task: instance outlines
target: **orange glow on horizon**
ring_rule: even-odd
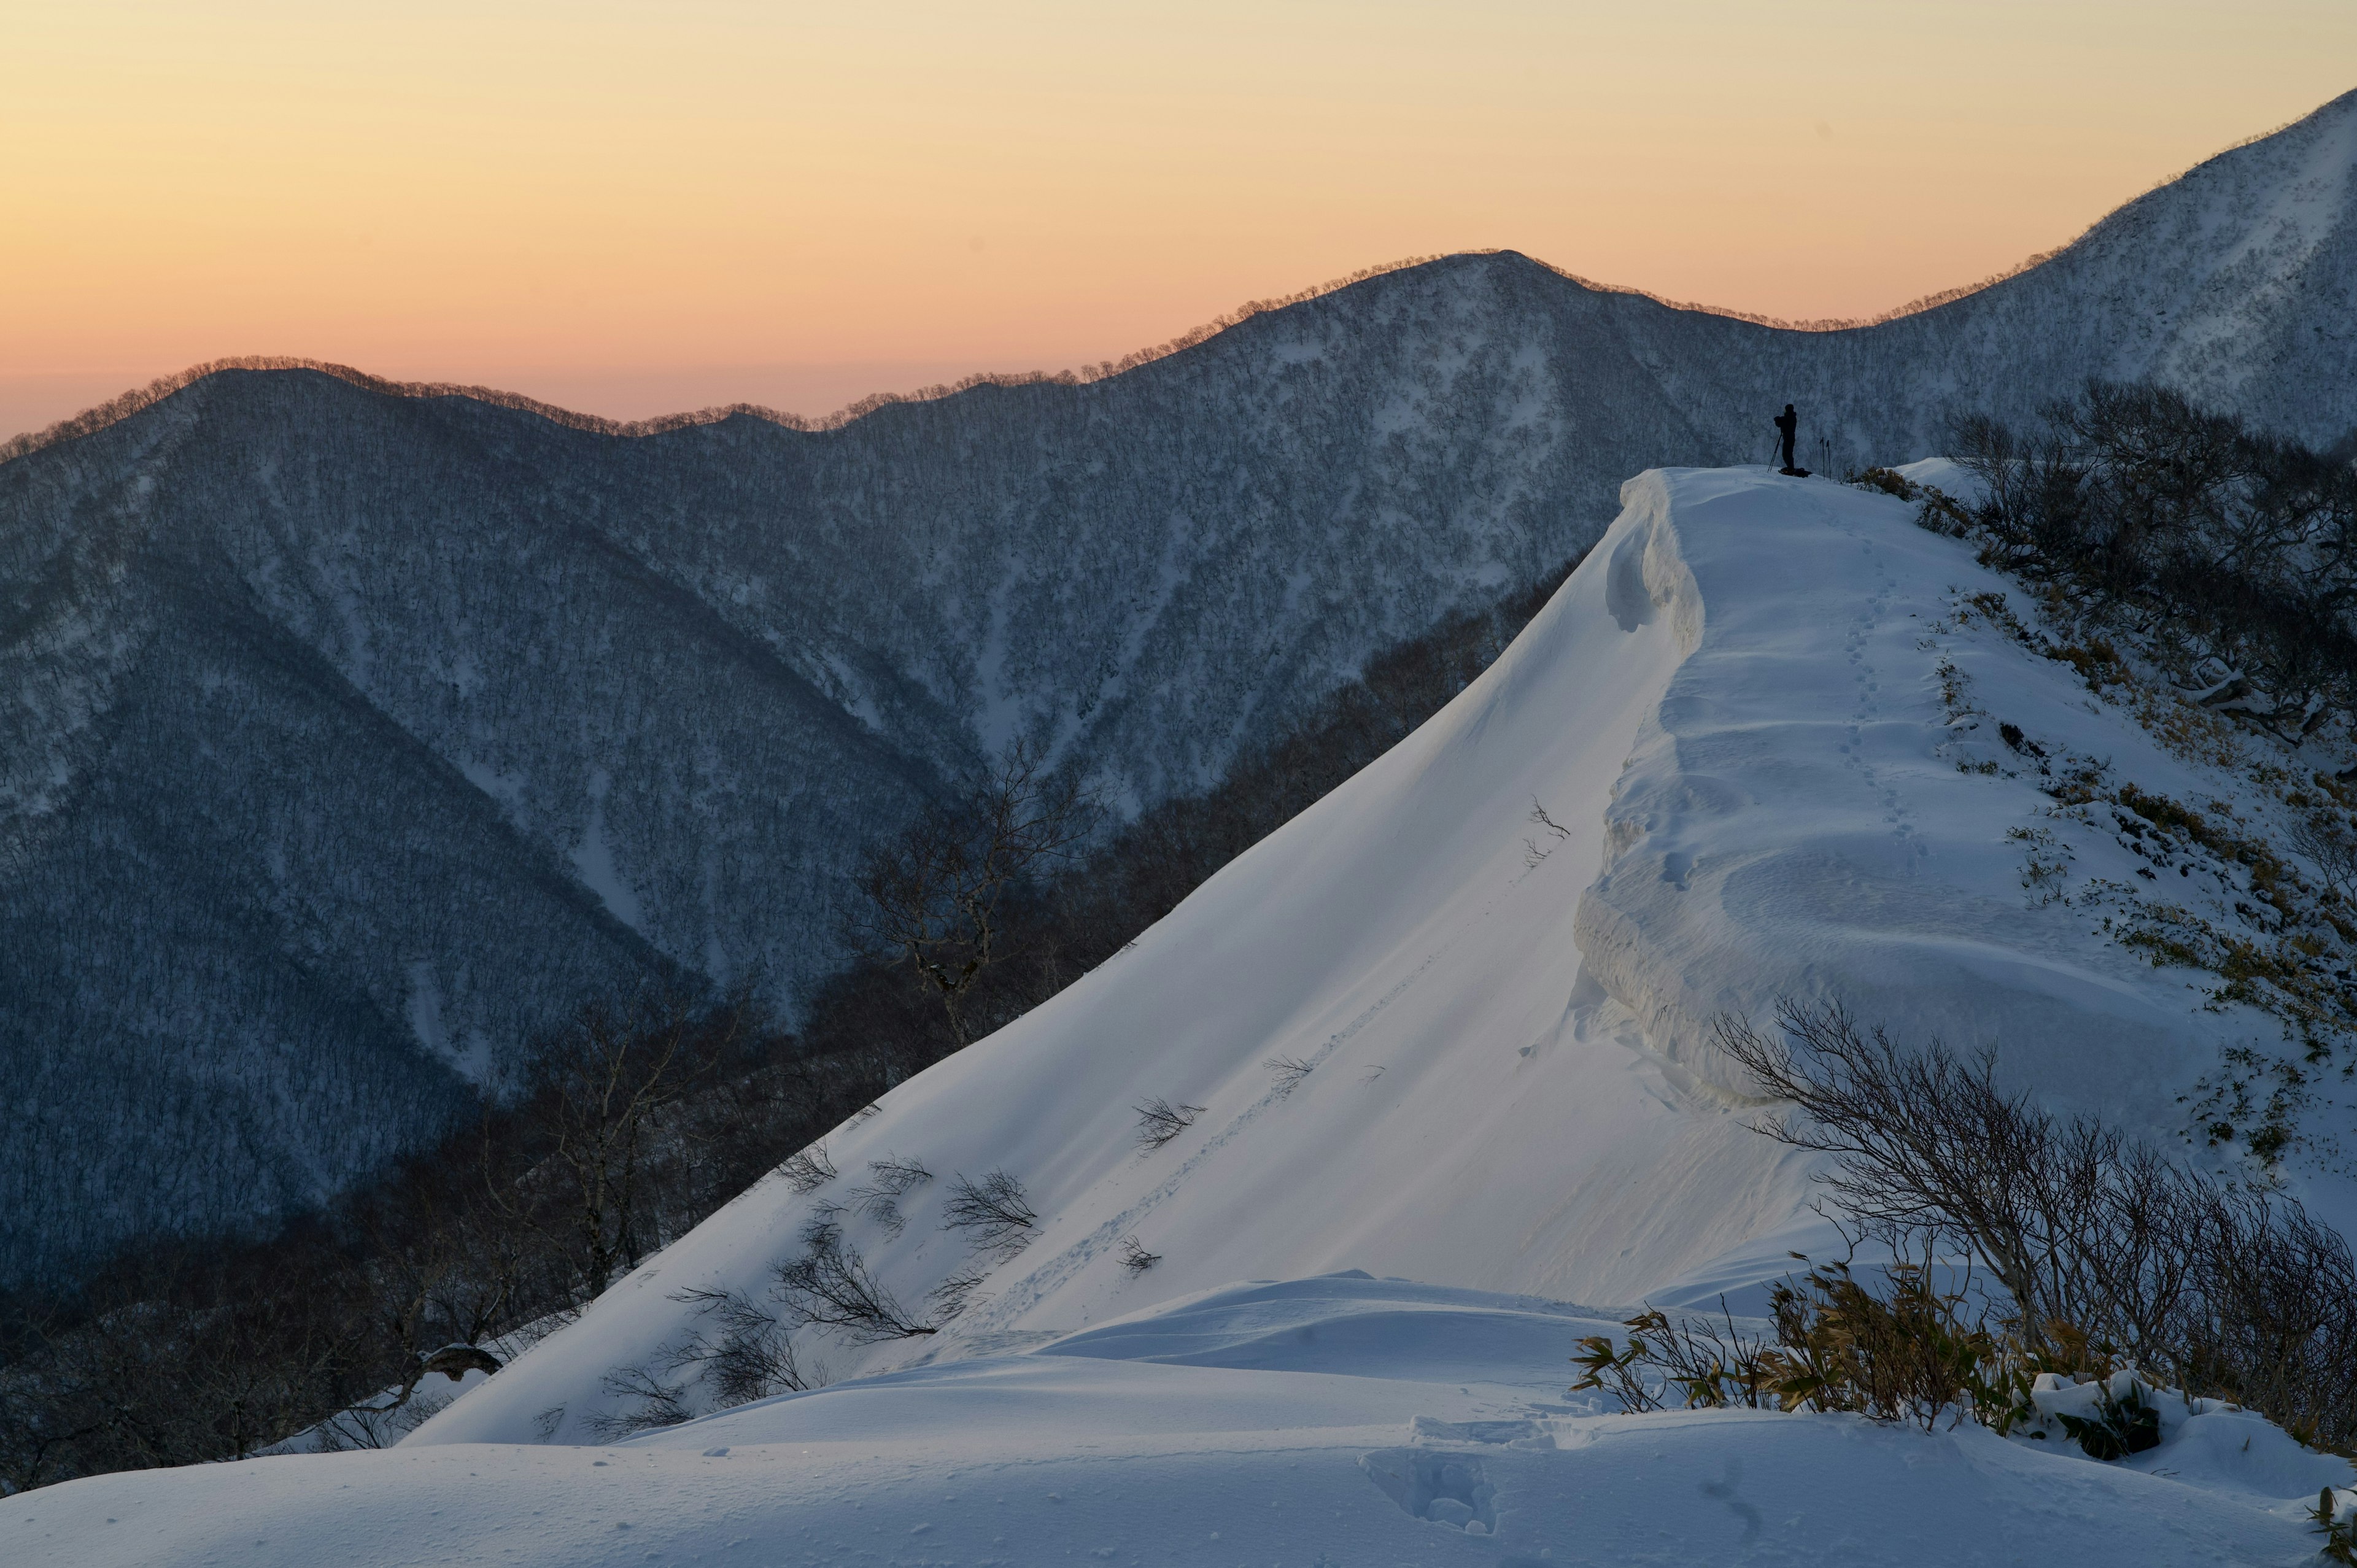
[[[1789,317],[1865,316],[1993,273],[2069,240],[2115,205],[2233,141],[2294,118],[2356,83],[2357,8],[2340,0],[1896,5],[1813,0],[1790,5],[1363,4],[811,7],[709,0],[188,5],[91,0],[72,8],[11,5],[1,70],[0,438],[194,361],[248,353],[331,359],[393,377],[486,382],[619,418],[742,399],[809,413],[980,370],[1051,369],[1121,357],[1238,306],[1404,255],[1501,246],[1669,297]]]

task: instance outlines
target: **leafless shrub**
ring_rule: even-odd
[[[1118,1259],[1119,1264],[1134,1277],[1149,1270],[1161,1261],[1161,1255],[1147,1251],[1136,1236],[1133,1234],[1124,1237]]]
[[[844,1208],[859,1213],[880,1225],[888,1236],[897,1236],[906,1224],[897,1201],[909,1191],[931,1179],[931,1173],[917,1161],[904,1161],[889,1155],[884,1160],[870,1163],[871,1180],[868,1184],[850,1189],[844,1194]]]
[[[877,1188],[862,1187],[850,1189],[845,1193],[845,1211],[860,1214],[877,1225],[888,1238],[897,1238],[905,1227],[905,1219],[893,1194]]]
[[[608,1442],[683,1423],[693,1415],[684,1403],[684,1386],[665,1383],[645,1366],[635,1366],[612,1369],[601,1381],[608,1395],[634,1402],[623,1408],[586,1417],[582,1423],[599,1438]]]
[[[1274,1075],[1275,1090],[1280,1095],[1289,1095],[1314,1069],[1315,1064],[1300,1058],[1273,1058],[1263,1064]]]
[[[726,1408],[809,1387],[797,1362],[791,1337],[777,1315],[739,1291],[694,1287],[675,1294],[672,1299],[695,1306],[705,1326],[669,1354],[665,1369],[673,1373],[691,1371],[710,1390],[716,1408]]]
[[[780,1173],[797,1194],[807,1194],[836,1177],[840,1174],[829,1156],[823,1144],[814,1144],[793,1155],[780,1168]]]
[[[2348,1454],[2357,1449],[2357,1266],[2346,1239],[2286,1196],[2260,1191],[2211,1189],[2191,1208],[2192,1299],[2198,1306],[2177,1329],[2169,1359],[2183,1366],[2187,1385],[2257,1410],[2305,1441]]]
[[[2232,709],[2296,748],[2330,722],[2357,714],[2357,636],[2349,611],[2357,596],[2357,471],[2341,454],[2316,451],[2190,403],[2183,394],[2154,384],[2094,381],[2043,413],[2044,431],[2020,435],[1985,416],[1965,417],[1952,429],[1953,453],[1986,488],[1968,521],[1990,563],[2057,585],[2099,613],[2140,626],[2166,626],[2173,641],[2248,671],[2267,697]]]
[[[939,1316],[945,1320],[955,1318],[972,1305],[978,1292],[996,1267],[996,1260],[976,1262],[954,1271],[931,1292],[928,1299],[932,1303]]]
[[[994,1169],[977,1183],[961,1175],[953,1180],[951,1198],[944,1208],[943,1229],[963,1231],[975,1251],[1006,1258],[1028,1243],[1039,1220],[1020,1184],[1002,1169]]]
[[[870,1162],[871,1181],[875,1187],[894,1196],[900,1196],[932,1179],[932,1173],[914,1159],[904,1160],[896,1155],[888,1155],[885,1159]]]
[[[1147,1150],[1158,1149],[1175,1139],[1191,1125],[1204,1111],[1204,1107],[1172,1103],[1156,1096],[1133,1108],[1139,1118],[1138,1142]]]
[[[856,880],[862,900],[852,932],[864,950],[909,966],[924,990],[941,1002],[956,1048],[971,1039],[970,998],[1000,959],[1009,928],[1002,908],[1011,889],[1055,862],[1068,857],[1092,830],[1098,811],[1095,798],[1076,777],[1049,773],[1042,747],[1017,740],[963,807],[929,812],[870,856]]]
[[[1555,839],[1557,843],[1542,845],[1537,839],[1527,837],[1523,840],[1526,867],[1534,868],[1552,854],[1555,848],[1571,836],[1570,831],[1555,822],[1538,800],[1534,796],[1533,810],[1528,820]]]
[[[2338,897],[2347,898],[2357,883],[2357,836],[2346,814],[2328,810],[2316,810],[2305,815],[2294,824],[2286,836],[2292,848],[2308,859],[2316,868],[2323,883]]]
[[[2152,1148],[2083,1117],[2061,1122],[1996,1086],[1989,1055],[1964,1061],[1939,1043],[1902,1051],[1880,1029],[1864,1030],[1838,1008],[1787,1005],[1779,1012],[1781,1038],[1722,1020],[1717,1042],[1768,1092],[1797,1108],[1760,1129],[1782,1142],[1835,1156],[1827,1184],[1844,1221],[1910,1255],[1931,1259],[1949,1241],[1964,1244],[2004,1289],[2003,1328],[2040,1369],[2090,1373],[2123,1359],[2165,1373],[2188,1394],[2226,1398],[2258,1411],[2308,1441],[2344,1448],[2357,1443],[2357,1268],[2347,1240],[2288,1197],[2236,1187],[2175,1165]]]
[[[936,1334],[937,1327],[920,1323],[867,1271],[860,1253],[845,1240],[840,1227],[829,1219],[821,1219],[804,1228],[804,1253],[776,1266],[777,1293],[793,1324],[834,1328],[856,1344]]]

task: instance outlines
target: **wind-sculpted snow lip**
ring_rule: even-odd
[[[1632,480],[1630,503],[1654,515],[1644,554],[1649,582],[1671,536],[1703,626],[1632,752],[1606,815],[1611,859],[1582,897],[1575,935],[1589,973],[1640,1017],[1650,1047],[1733,1095],[1747,1086],[1723,1073],[1709,1037],[1718,1016],[1762,1016],[1781,1001],[1839,1002],[1904,1037],[1942,1036],[1960,1049],[1996,1048],[2017,1080],[2149,1123],[2165,1122],[2170,1094],[2214,1058],[2224,1029],[2154,982],[2149,963],[2090,933],[2083,916],[2024,897],[2018,850],[2007,838],[2051,802],[2030,783],[1959,771],[1938,671],[1945,646],[1932,631],[1962,595],[2008,589],[1953,540],[1892,523],[1904,514],[1886,499],[1820,482],[1695,474]],[[2130,769],[2179,779],[2186,770],[2129,721],[2090,713],[2068,675],[2050,670],[2007,712]],[[1616,564],[1637,548],[1634,534],[1617,547]]]
[[[1550,1389],[1562,1382],[1554,1369],[1569,1361],[1580,1337],[1617,1328],[1612,1315],[1566,1304],[1384,1279],[1351,1271],[1304,1281],[1260,1282],[1217,1289],[1041,1345],[1033,1354],[1245,1369],[1278,1369],[1447,1382],[1467,1380]]]

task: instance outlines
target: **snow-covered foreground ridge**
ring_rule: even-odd
[[[2007,586],[1887,497],[1748,469],[1647,472],[1600,545],[1493,668],[1401,746],[1226,869],[1126,951],[1030,1015],[899,1088],[824,1144],[838,1176],[807,1193],[775,1176],[733,1203],[391,1451],[77,1482],[24,1502],[55,1561],[485,1560],[1039,1561],[1073,1552],[1125,1561],[1539,1561],[1749,1551],[1823,1561],[1954,1561],[2059,1547],[2097,1562],[2299,1561],[2298,1500],[2350,1477],[2238,1416],[2184,1425],[2156,1478],[1967,1433],[1929,1438],[1820,1417],[1582,1415],[1564,1402],[1572,1341],[1625,1304],[1751,1300],[1824,1236],[1804,1161],[1761,1136],[1706,1043],[1714,1016],[1834,997],[1902,1036],[1994,1048],[2009,1080],[2166,1136],[2180,1131],[2231,1047],[2285,1052],[2268,1015],[2212,1003],[2198,971],[2156,967],[2111,934],[2163,865],[2039,789],[2079,756],[2153,794],[2264,811],[2227,766],[2179,757],[1986,607]],[[685,1291],[765,1292],[811,1222],[830,1213],[876,1280],[931,1333],[859,1350],[805,1329],[802,1362],[848,1380],[592,1452],[599,1421],[632,1409],[612,1374],[664,1369],[701,1321]],[[1021,1185],[1038,1224],[954,1317],[929,1298],[977,1257],[942,1219],[954,1182],[996,1172]],[[2328,1213],[2350,1216],[2320,1089],[2291,1168]],[[853,1197],[887,1158],[930,1171],[885,1212]],[[1197,1113],[1167,1145],[1141,1148],[1135,1107],[1157,1097]],[[2165,892],[2197,912],[2240,892],[2189,859]],[[1996,736],[2000,721],[2049,756],[2049,777]],[[430,1540],[385,1533],[437,1508]],[[1125,1268],[1130,1238],[1160,1262]]]
[[[747,1406],[611,1447],[444,1444],[96,1477],[20,1497],[0,1534],[15,1561],[82,1564],[1599,1564],[1722,1563],[1882,1564],[2064,1562],[2099,1568],[2313,1563],[2317,1537],[2300,1512],[2323,1487],[2350,1486],[2348,1462],[2306,1452],[2256,1416],[2163,1402],[2163,1444],[2115,1466],[1974,1428],[1928,1434],[1846,1417],[1728,1411],[1620,1416],[1566,1402],[1560,1375],[1577,1336],[1606,1326],[1577,1307],[1351,1275],[1212,1291],[1020,1353],[930,1366]]]

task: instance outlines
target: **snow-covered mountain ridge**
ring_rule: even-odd
[[[1040,736],[1135,803],[1200,787],[1298,720],[1374,653],[1553,570],[1597,538],[1624,476],[1656,464],[1756,461],[1772,409],[1797,400],[1818,467],[1921,456],[1953,406],[2020,416],[2093,373],[2158,376],[2318,440],[2357,427],[2357,229],[2351,220],[2355,94],[2129,205],[2045,265],[1934,310],[1850,332],[1790,332],[1581,285],[1514,254],[1454,257],[1250,318],[1183,351],[1093,383],[982,387],[813,434],[745,417],[626,439],[458,397],[397,397],[307,371],[213,375],[110,427],[0,464],[0,1092],[33,1110],[0,1148],[0,1191],[12,1216],[0,1273],[58,1266],[146,1229],[263,1218],[315,1200],[437,1130],[537,1034],[601,988],[762,983],[775,999],[836,963],[839,897],[861,849],[1017,733]]]
[[[649,1364],[697,1328],[683,1288],[763,1291],[814,1217],[832,1219],[878,1280],[912,1309],[971,1256],[942,1214],[953,1176],[1008,1172],[1039,1214],[1036,1230],[940,1335],[862,1352],[837,1371],[1048,1339],[1177,1292],[1341,1269],[1598,1304],[1704,1300],[1782,1275],[1788,1250],[1823,1242],[1804,1160],[1751,1131],[1744,1091],[1706,1043],[1717,1015],[1764,1017],[1780,999],[1837,1000],[1901,1037],[1994,1051],[2007,1080],[2172,1142],[2189,1133],[2192,1101],[2236,1047],[2292,1063],[2303,1048],[2264,1010],[2215,999],[2215,975],[2155,964],[2115,929],[2152,852],[2053,793],[2034,767],[1983,768],[2000,722],[2052,753],[2104,756],[2113,779],[2155,795],[2270,810],[2243,773],[2171,751],[2132,710],[2092,696],[2074,668],[1958,609],[2009,585],[1888,497],[1752,470],[1647,473],[1601,545],[1496,664],[1408,741],[1221,873],[1125,953],[1020,1021],[903,1085],[825,1144],[840,1178],[808,1193],[775,1177],[737,1201],[415,1434],[413,1443],[577,1438],[619,1407],[606,1374]],[[2337,1153],[2352,1122],[2345,1074],[2316,1071],[2293,1173],[2341,1224],[2357,1218]],[[902,1197],[892,1226],[840,1208],[866,1163],[913,1159],[934,1176]],[[1134,1107],[1154,1097],[1201,1110],[1177,1140],[1141,1153]],[[2230,907],[2244,891],[2189,857],[2169,897]],[[2072,856],[2060,893],[2032,858],[2050,843]],[[1121,1264],[1128,1237],[1162,1259],[1142,1274]]]
[[[2167,1138],[2184,1130],[2189,1094],[2226,1048],[2287,1049],[2279,1023],[2123,944],[2085,894],[2159,864],[2073,811],[1997,723],[2050,750],[2104,755],[2119,785],[2266,812],[2245,768],[2174,751],[2138,716],[1976,609],[2016,590],[1887,496],[1751,470],[1647,472],[1599,546],[1495,666],[1405,743],[1209,882],[1128,950],[1017,1023],[905,1083],[825,1142],[836,1176],[804,1191],[782,1174],[755,1187],[386,1453],[282,1457],[206,1470],[79,1480],[24,1499],[22,1530],[59,1562],[452,1558],[580,1563],[682,1554],[759,1562],[1300,1561],[2003,1561],[2037,1549],[2095,1563],[2292,1563],[2314,1549],[2298,1509],[2352,1473],[2244,1414],[2172,1412],[2164,1447],[2118,1467],[1971,1430],[1928,1434],[1834,1416],[1601,1414],[1564,1394],[1571,1347],[1626,1303],[1733,1302],[1826,1240],[1804,1160],[1750,1130],[1751,1107],[1695,1029],[1719,1010],[1762,1014],[1778,997],[1839,998],[1904,1036],[1995,1048],[2006,1080]],[[618,1371],[673,1379],[691,1410],[711,1398],[671,1355],[704,1326],[692,1290],[766,1293],[817,1219],[833,1224],[884,1292],[937,1332],[865,1348],[802,1329],[801,1364],[843,1380],[609,1446],[578,1447],[634,1402]],[[1021,1187],[1037,1223],[954,1317],[927,1298],[980,1256],[943,1223],[953,1182],[995,1171]],[[2302,1147],[2287,1174],[2346,1226],[2353,1187]],[[930,1171],[886,1214],[848,1192],[886,1158]],[[2061,894],[2030,868],[2019,827],[2049,829],[2075,854]],[[1141,1148],[1135,1107],[1151,1096],[1200,1110],[1173,1141]],[[2348,1108],[2310,1105],[2319,1147]],[[1132,1236],[1159,1261],[1125,1266]]]

